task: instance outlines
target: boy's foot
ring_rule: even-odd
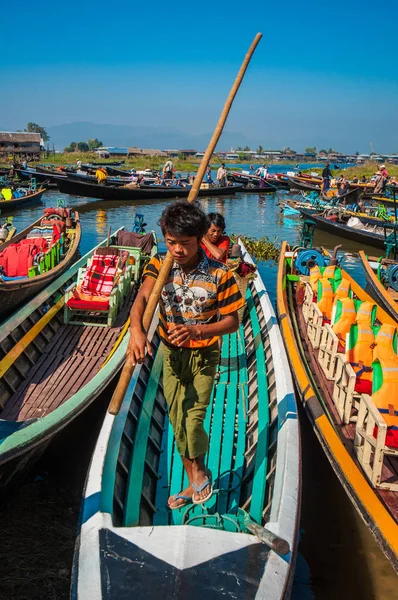
[[[192,502],[195,504],[201,504],[205,502],[211,498],[213,491],[211,471],[207,470],[196,470],[194,465],[193,467],[193,477],[192,490],[193,488]]]
[[[192,489],[189,485],[186,489],[174,495],[169,497],[168,502],[168,506],[171,510],[175,510],[183,507],[187,505],[192,503]]]

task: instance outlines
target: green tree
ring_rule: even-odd
[[[360,152],[359,154],[359,151],[356,151],[355,154],[357,156],[359,156]]]
[[[245,151],[250,151],[250,147],[248,146],[246,146],[242,149]]]
[[[87,152],[90,150],[89,145],[85,142],[78,142],[77,146],[77,150],[80,152]]]
[[[264,149],[261,145],[260,145],[259,145],[256,151],[256,153],[261,155],[262,153],[263,155]]]
[[[322,149],[318,152],[321,154],[327,154],[328,151],[326,149]]]
[[[45,142],[49,141],[50,137],[47,133],[45,128],[38,125],[38,124],[31,122],[29,122],[26,127],[25,132],[29,132],[38,133],[40,134],[44,142]]]
[[[94,150],[96,148],[101,147],[103,146],[103,142],[98,140],[97,138],[93,139],[88,139],[87,142],[90,150]]]
[[[244,161],[246,159],[246,155],[244,153],[240,152],[238,152],[238,157],[239,161]]]
[[[244,149],[240,146],[239,145],[236,149],[237,152],[241,151]]]
[[[309,147],[305,148],[305,153],[314,154],[316,154],[317,151],[315,146],[313,147]]]

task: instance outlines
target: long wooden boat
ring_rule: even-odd
[[[383,249],[385,240],[384,234],[376,233],[368,229],[361,229],[348,226],[345,223],[333,221],[324,217],[319,213],[314,213],[309,210],[301,208],[297,208],[303,217],[314,221],[319,229],[326,231],[334,235],[349,239],[363,244]],[[384,222],[383,223],[386,227],[388,233],[394,229]]]
[[[358,254],[361,261],[367,283],[369,287],[371,295],[380,306],[393,318],[398,322],[398,292],[390,288],[387,289],[381,282],[376,273],[382,264],[380,259],[373,258],[370,261],[362,249]],[[391,264],[398,264],[397,262],[391,261],[387,261]]]
[[[382,437],[386,432],[384,419],[372,402],[370,395],[360,393],[355,372],[340,346],[341,342],[332,329],[337,318],[337,312],[329,325],[325,324],[323,315],[308,278],[296,271],[294,266],[304,264],[304,256],[290,251],[288,244],[283,242],[280,258],[277,285],[277,310],[283,339],[298,393],[321,445],[335,472],[349,497],[395,569],[398,571],[398,467],[397,462],[398,450],[384,446]],[[372,298],[343,270],[345,294],[350,287],[353,298],[373,303]],[[381,325],[397,327],[397,323],[379,305],[370,311],[375,327]],[[320,264],[318,253],[309,248],[307,256],[313,265]],[[374,354],[376,345],[369,342],[369,348]],[[377,428],[377,446],[373,422]],[[358,326],[352,321],[354,328]],[[354,314],[353,319],[359,318]]]
[[[44,188],[39,188],[41,189],[36,190],[18,198],[13,198],[9,200],[0,200],[0,209],[2,213],[10,212],[16,208],[41,202],[42,197],[45,190]]]
[[[56,183],[60,179],[66,179],[66,174],[62,174],[61,172],[53,173],[45,172],[41,172],[31,168],[26,170],[22,169],[14,169],[20,179],[25,180],[29,180],[33,178],[40,184],[52,183]]]
[[[154,357],[137,366],[118,415],[107,414],[95,449],[86,483],[75,555],[71,597],[75,600],[115,598],[150,598],[160,596],[173,600],[191,598],[289,598],[296,555],[300,497],[300,440],[295,399],[286,356],[270,300],[259,276],[248,285],[246,312],[239,332],[223,338],[218,380],[214,386],[205,424],[210,440],[207,462],[217,489],[210,501],[201,507],[194,505],[171,511],[166,506],[169,495],[180,491],[185,484],[182,462],[176,450],[162,389],[162,367],[163,351],[156,332],[156,317],[149,331]],[[269,530],[286,541],[278,547],[280,554],[269,547]],[[246,252],[243,259],[250,260]]]
[[[246,186],[252,184],[259,187],[260,177],[254,174],[244,173],[233,171],[228,174],[228,180]],[[266,184],[275,188],[289,189],[289,184],[288,180],[286,176],[282,174],[272,174],[267,177]]]
[[[48,248],[43,255],[36,269],[26,275],[8,277],[7,272],[0,276],[0,321],[14,310],[53,281],[73,264],[76,258],[81,237],[81,227],[78,213],[74,211],[71,227],[67,227],[60,240],[51,246],[52,226],[44,226],[45,233],[40,233],[43,229],[42,223],[49,220],[42,217],[1,246],[1,253],[5,252],[10,246],[21,242],[37,231],[36,238],[49,233]]]
[[[321,192],[321,184],[308,182],[304,180],[301,180],[296,177],[288,177],[291,190],[292,189],[296,189],[304,191],[315,191],[319,193]]]
[[[78,279],[81,281],[94,254],[104,250],[108,241],[105,240],[80,259],[22,308],[0,326],[0,396],[1,400],[0,425],[0,488],[6,486],[35,462],[55,435],[65,427],[87,407],[105,388],[122,366],[126,354],[129,311],[139,284],[141,269],[145,257],[139,247],[123,248],[133,258],[128,260],[122,276],[115,283],[108,301],[109,305],[108,312],[101,307],[102,313],[96,308],[69,312],[68,303]],[[111,252],[118,251],[117,232],[110,237]]]
[[[190,187],[144,186],[134,188],[120,187],[109,185],[100,185],[96,183],[70,180],[68,177],[57,181],[58,187],[61,192],[71,194],[108,200],[163,199],[182,197],[187,197],[190,191]],[[199,196],[211,196],[232,195],[242,190],[242,186],[227,186],[202,189],[199,190]]]

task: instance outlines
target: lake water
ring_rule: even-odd
[[[312,593],[316,599],[353,599],[369,600],[396,597],[397,578],[369,532],[355,511],[333,472],[317,441],[304,413],[300,411],[300,417],[303,441],[303,494],[300,553],[308,564],[311,578]],[[136,213],[144,214],[147,230],[154,229],[159,233],[158,220],[167,202],[156,200],[131,203],[125,202],[106,202],[80,197],[67,196],[54,191],[44,193],[42,204],[16,212],[13,223],[19,231],[42,215],[43,207],[55,206],[59,198],[79,212],[82,228],[81,254],[85,253],[107,236],[108,228],[114,230],[122,226],[131,229]],[[228,232],[256,237],[267,235],[269,239],[286,240],[293,245],[300,244],[300,219],[283,217],[278,206],[279,195],[238,194],[231,197],[202,198],[201,203],[206,212],[220,212],[226,219]],[[330,249],[342,242],[347,253],[343,265],[364,285],[364,278],[355,255],[359,248],[358,244],[349,242],[318,231],[315,236],[315,245],[323,245]],[[273,301],[276,293],[276,264],[260,264],[259,269]],[[294,597],[296,600],[311,597],[305,567],[303,576],[300,571]],[[74,443],[77,456],[87,455],[86,438],[78,435]],[[79,497],[84,476],[84,472],[76,481],[74,492]],[[52,470],[45,461],[48,475],[56,472],[59,478],[59,462]],[[45,511],[41,516],[40,507],[36,510],[36,519],[48,520],[48,515]],[[5,523],[11,517],[7,508],[2,511],[1,518]],[[18,498],[8,506],[15,511]],[[101,419],[98,414],[95,427],[99,427]],[[29,597],[34,599],[43,597],[32,593]],[[51,447],[46,460],[51,463]],[[14,594],[12,598],[26,598],[22,595]],[[106,399],[101,408],[106,407]],[[60,593],[57,598],[65,596]]]

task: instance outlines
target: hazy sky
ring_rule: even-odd
[[[241,132],[256,144],[274,148],[288,145],[299,151],[309,145],[334,147],[342,151],[369,152],[371,140],[376,152],[398,152],[398,48],[396,40],[398,1],[336,0],[332,3],[286,1],[270,5],[264,1],[214,3],[160,2],[143,3],[75,2],[62,5],[44,0],[38,3],[15,0],[3,8],[3,21],[16,25],[2,49],[2,82],[0,100],[0,126],[9,129],[23,128],[29,120],[47,126],[79,121],[128,125],[169,126],[192,134],[212,131],[244,55],[257,31],[264,33],[227,123],[228,131]]]

